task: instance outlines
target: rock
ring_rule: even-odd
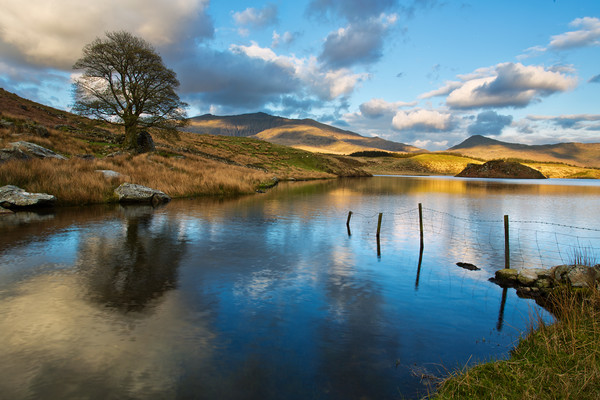
[[[125,177],[125,176],[115,171],[111,170],[95,170],[95,172],[101,173],[103,174],[105,178],[109,179]]]
[[[547,289],[553,287],[554,283],[555,282],[551,279],[545,278],[539,278],[534,282],[533,287],[540,289]]]
[[[154,205],[168,202],[172,199],[163,192],[140,185],[128,183],[122,183],[115,191],[119,198],[119,201],[123,203],[150,203]]]
[[[9,129],[13,128],[14,124],[13,122],[4,119],[0,119],[0,129]]]
[[[3,149],[1,150],[0,151],[0,163],[3,162],[14,160],[28,160],[32,158],[24,152],[18,149]]]
[[[35,124],[29,127],[29,132],[33,134],[41,137],[46,138],[50,136],[48,129],[44,126]]]
[[[462,268],[473,271],[479,270],[481,269],[472,264],[463,262],[457,262],[456,265]]]
[[[486,178],[502,178],[525,179],[546,179],[546,177],[540,172],[534,169],[516,162],[508,162],[501,160],[494,160],[481,164],[468,164],[466,168],[455,176],[458,177]]]
[[[570,270],[567,275],[567,282],[573,287],[579,288],[586,287],[595,287],[596,277],[596,270],[590,267],[582,265],[575,265]]]
[[[14,212],[10,210],[2,207],[0,205],[0,215],[8,214],[12,214]]]
[[[501,285],[514,285],[517,281],[518,271],[514,269],[503,269],[496,271],[494,280]]]
[[[596,285],[596,282],[600,280],[600,268],[595,267],[590,267],[583,265],[560,265],[553,268],[553,272],[554,278],[557,282],[575,287],[592,287]]]
[[[534,286],[534,285],[538,278],[538,276],[535,270],[525,269],[518,272],[517,279],[518,283],[523,286],[527,286],[529,287]]]
[[[16,208],[51,206],[56,202],[56,197],[54,196],[42,193],[30,193],[16,186],[11,185],[0,187],[0,206],[11,209]]]
[[[39,158],[54,158],[62,160],[66,160],[66,157],[58,154],[53,151],[33,143],[22,141],[10,143],[10,148],[3,149],[6,151],[19,151],[28,155],[29,156]]]
[[[144,153],[148,152],[155,151],[155,145],[153,140],[150,134],[146,131],[140,131],[137,136],[137,146],[136,151],[139,153]]]
[[[550,269],[552,276],[552,277],[555,281],[563,283],[566,282],[566,276],[568,272],[572,266],[568,265],[559,265],[554,267]]]

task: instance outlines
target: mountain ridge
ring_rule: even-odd
[[[451,147],[446,151],[468,156],[482,158],[488,160],[502,158],[513,158],[529,160],[541,162],[556,162],[574,165],[584,167],[600,168],[600,143],[591,143],[565,142],[553,144],[533,145],[505,142],[480,135],[473,135],[457,145]]]
[[[374,150],[408,153],[427,152],[426,150],[402,143],[390,141],[377,137],[366,137],[354,132],[335,127],[310,119],[290,119],[259,112],[256,113],[222,116],[207,114],[191,118],[189,124],[184,130],[188,132],[232,136],[252,137],[271,142],[314,152],[324,152],[336,154],[349,154],[357,151]]]

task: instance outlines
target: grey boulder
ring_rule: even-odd
[[[121,203],[150,203],[154,205],[168,202],[172,199],[163,192],[158,190],[141,185],[128,183],[124,183],[114,190],[118,196]]]
[[[17,142],[10,143],[10,147],[1,150],[0,160],[5,161],[12,159],[27,159],[32,157],[37,158],[53,158],[63,160],[67,158],[53,151],[33,143],[22,141]]]
[[[7,185],[0,188],[0,206],[8,209],[50,206],[54,205],[56,201],[56,197],[55,196],[43,193],[30,193],[14,185]]]

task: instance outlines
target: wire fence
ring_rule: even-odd
[[[524,220],[498,219],[482,219],[471,217],[466,218],[445,212],[423,207],[420,219],[418,207],[382,214],[383,223],[378,227],[379,213],[369,213],[351,212],[347,219],[348,234],[356,234],[366,236],[376,235],[381,228],[381,233],[377,236],[378,254],[379,250],[379,238],[389,246],[400,240],[418,243],[418,236],[422,237],[426,248],[430,246],[447,252],[458,260],[471,260],[482,263],[492,263],[501,267],[507,264],[512,268],[549,268],[556,265],[576,263],[594,265],[600,262],[600,229],[548,222]]]

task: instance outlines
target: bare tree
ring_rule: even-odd
[[[123,123],[125,130],[125,148],[136,149],[138,129],[156,127],[175,132],[177,127],[185,124],[187,104],[181,101],[175,91],[180,86],[175,73],[164,65],[160,56],[148,42],[125,31],[108,32],[105,39],[98,38],[83,48],[83,56],[74,64],[73,69],[83,70],[83,74],[74,84],[75,112],[109,121]]]

